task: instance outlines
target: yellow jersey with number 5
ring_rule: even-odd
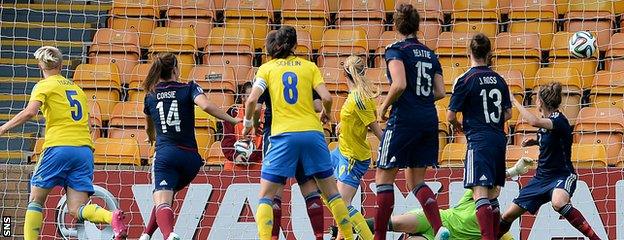
[[[88,111],[87,98],[82,89],[73,82],[60,75],[55,75],[44,79],[36,84],[31,94],[30,101],[38,101],[42,103],[41,109],[46,123],[44,148],[58,146],[88,146],[93,148],[93,143],[91,137],[88,123],[89,115]]]
[[[291,56],[284,59],[273,59],[266,63],[260,66],[257,72],[255,81],[264,82],[266,87],[265,91],[269,91],[272,113],[272,118],[271,135],[276,135],[288,132],[318,131],[323,132],[322,125],[318,116],[314,109],[313,98],[313,89],[319,85],[324,83],[320,70],[315,64],[305,59],[294,56]]]

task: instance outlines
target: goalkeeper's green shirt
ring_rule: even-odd
[[[481,239],[480,227],[476,217],[476,205],[472,196],[474,191],[470,190],[466,190],[458,203],[453,207],[446,210],[441,210],[440,212],[443,225],[448,228],[451,233],[451,239]]]

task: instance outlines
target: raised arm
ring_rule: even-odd
[[[36,101],[29,101],[27,107],[14,116],[14,117],[0,127],[0,135],[4,134],[14,127],[22,124],[29,120],[37,115],[40,107],[41,107],[42,103],[39,101],[34,100]]]
[[[551,120],[547,118],[541,118],[535,115],[529,111],[520,103],[514,98],[512,97],[511,99],[513,106],[517,108],[519,110],[521,117],[522,117],[527,120],[528,123],[532,126],[539,128],[544,128],[549,130],[553,129],[553,124]]]

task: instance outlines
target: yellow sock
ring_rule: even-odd
[[[257,209],[256,218],[256,222],[258,229],[258,233],[261,240],[271,240],[272,235],[273,223],[273,200],[266,198],[261,198]]]
[[[78,219],[81,220],[85,220],[95,224],[103,223],[110,224],[112,221],[112,213],[109,211],[95,204],[88,204],[90,205],[85,205],[80,208],[78,215],[79,213]]]
[[[351,222],[349,220],[349,214],[346,206],[340,195],[336,194],[328,198],[328,206],[338,226],[339,231],[343,234],[345,240],[352,240],[354,239]]]
[[[31,201],[28,205],[27,210],[25,214],[24,233],[24,240],[38,240],[41,227],[43,223],[43,219],[42,206],[39,204]]]
[[[366,220],[361,213],[352,206],[348,207],[349,212],[350,220],[359,236],[361,240],[373,240],[373,234],[367,224]]]

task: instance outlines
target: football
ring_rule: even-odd
[[[252,141],[250,140],[239,140],[234,144],[235,154],[235,161],[240,163],[247,162],[249,158],[253,152],[255,147]]]
[[[590,58],[596,53],[597,49],[596,37],[591,34],[590,32],[586,31],[578,31],[572,35],[569,41],[569,49],[572,55],[578,58]]]

